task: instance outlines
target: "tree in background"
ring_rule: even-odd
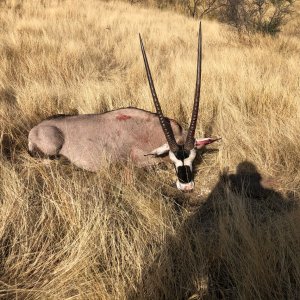
[[[209,15],[216,11],[218,9],[223,5],[222,0],[182,0],[180,1],[187,13],[189,15],[194,18],[201,18],[205,15]]]
[[[293,11],[294,0],[226,0],[226,2],[219,11],[217,17],[221,21],[231,24],[240,30],[255,31],[273,35],[279,32],[281,28],[288,20],[291,16]]]

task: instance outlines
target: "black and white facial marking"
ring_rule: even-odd
[[[193,167],[192,165],[194,160],[196,156],[196,149],[186,150],[183,145],[179,145],[178,144],[179,148],[176,152],[169,151],[169,156],[175,165],[177,177],[178,179],[176,183],[178,189],[185,191],[193,190],[194,186],[193,177]]]

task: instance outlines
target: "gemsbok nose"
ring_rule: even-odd
[[[194,187],[194,182],[192,181],[188,183],[182,183],[178,180],[176,183],[177,188],[182,191],[185,192],[189,192],[193,191]]]

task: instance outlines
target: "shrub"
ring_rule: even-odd
[[[274,34],[278,33],[291,15],[293,11],[294,0],[226,0],[226,2],[219,11],[217,18],[222,21],[231,24],[240,30],[255,31],[261,32],[267,34]]]

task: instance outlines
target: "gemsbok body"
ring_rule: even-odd
[[[158,157],[168,154],[170,159],[175,165],[178,179],[176,183],[178,190],[189,191],[194,188],[193,175],[193,162],[196,156],[196,150],[217,140],[212,138],[206,138],[198,140],[194,138],[199,108],[201,76],[201,59],[202,53],[201,38],[201,22],[199,31],[196,87],[194,105],[189,129],[186,131],[174,120],[164,117],[156,93],[142,40],[140,35],[141,48],[147,75],[156,111],[155,113],[135,108],[123,108],[99,114],[86,114],[73,116],[61,115],[47,118],[29,131],[28,146],[30,154],[39,153],[48,156],[63,156],[80,168],[92,171],[98,171],[101,167],[101,156],[109,156],[112,161],[130,160],[139,167],[155,164]]]

